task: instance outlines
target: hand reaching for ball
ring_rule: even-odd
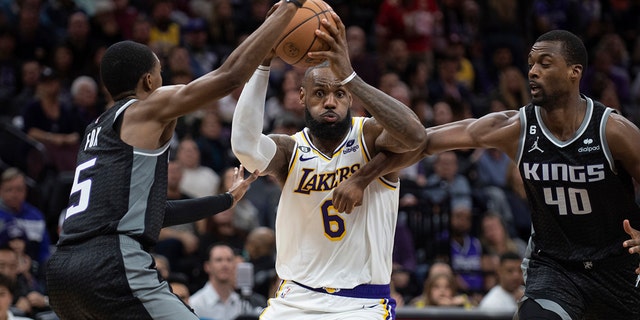
[[[325,60],[313,58],[307,55],[308,52],[330,50],[328,44],[314,34],[317,29],[326,30],[321,22],[324,18],[332,22],[331,14],[333,10],[327,3],[321,0],[307,0],[297,11],[295,15],[290,22],[284,29],[280,38],[275,47],[275,51],[278,57],[287,63],[296,67],[305,68],[316,65]]]
[[[346,30],[345,26],[337,14],[332,11],[331,16],[332,21],[325,19],[322,20],[322,25],[326,31],[320,30],[321,29],[316,30],[316,36],[321,39],[329,45],[330,49],[325,51],[320,51],[310,52],[309,56],[316,59],[329,60],[331,69],[338,79],[345,79],[350,76],[353,72],[348,53],[348,47],[346,37]]]

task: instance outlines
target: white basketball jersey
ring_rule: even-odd
[[[399,182],[390,182],[381,178],[374,181],[365,189],[363,203],[350,214],[338,213],[332,204],[333,189],[371,159],[365,144],[362,131],[365,118],[354,116],[349,134],[332,154],[324,155],[310,141],[307,128],[295,134],[296,146],[291,159],[289,172],[282,191],[276,219],[277,254],[276,269],[280,278],[295,281],[314,288],[342,288],[349,289],[361,284],[388,284],[390,280],[394,236],[398,210]]]

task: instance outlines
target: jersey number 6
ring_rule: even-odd
[[[321,209],[324,227],[325,236],[332,241],[339,241],[344,237],[346,229],[345,228],[345,223],[344,219],[340,217],[333,205],[332,200],[327,200],[322,204]]]

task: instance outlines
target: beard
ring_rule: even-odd
[[[532,96],[531,99],[532,104],[542,107],[552,107],[552,103],[553,104],[564,95],[558,91],[548,91],[540,90],[536,96]]]
[[[532,96],[531,99],[532,104],[539,106],[540,106],[544,105],[547,100],[546,96],[543,93],[539,92],[536,96]]]
[[[308,128],[310,132],[313,136],[323,140],[339,140],[343,138],[349,130],[351,126],[352,118],[350,109],[348,109],[347,113],[344,119],[335,123],[331,123],[321,122],[313,118],[313,117],[309,112],[307,108],[305,108],[305,123]]]

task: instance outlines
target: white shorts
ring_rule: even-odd
[[[389,291],[388,286],[378,285],[362,285],[353,289],[327,290],[310,288],[291,281],[282,281],[275,298],[269,299],[267,307],[260,316],[260,320],[277,320],[281,319],[314,320],[368,319],[385,320],[395,320],[395,300],[389,297]]]

